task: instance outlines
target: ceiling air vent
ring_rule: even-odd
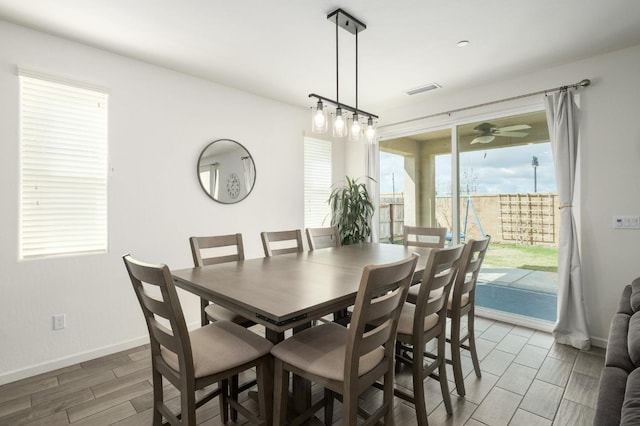
[[[433,90],[439,88],[443,87],[436,83],[430,83],[425,85],[411,89],[405,91],[405,93],[409,95],[413,95],[424,92]]]

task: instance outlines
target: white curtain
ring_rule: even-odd
[[[209,173],[210,181],[210,193],[214,199],[219,200],[219,163],[216,162],[210,165],[210,175]]]
[[[366,186],[372,202],[374,206],[374,213],[371,225],[371,242],[379,242],[379,235],[377,223],[378,223],[379,211],[378,182],[379,177],[378,154],[378,143],[367,143],[365,147],[365,154],[366,176],[367,176],[373,179],[366,178]]]
[[[253,161],[251,157],[245,156],[241,158],[243,163],[245,186],[244,184],[246,194],[248,194],[252,188],[255,178],[255,173],[253,165]]]
[[[579,111],[571,91],[565,89],[545,97],[547,118],[555,166],[560,207],[560,227],[558,261],[558,296],[557,321],[553,330],[554,339],[558,342],[583,350],[590,348],[590,340],[587,325],[583,296],[581,265],[573,206],[575,179],[579,134]]]

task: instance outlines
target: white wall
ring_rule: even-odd
[[[303,139],[308,121],[308,111],[258,97],[236,90],[0,21],[0,126],[0,295],[0,384],[143,342],[147,334],[143,319],[120,257],[127,253],[149,262],[163,262],[176,269],[192,265],[188,237],[194,235],[243,232],[247,258],[262,256],[259,231],[303,227]],[[19,102],[16,66],[109,88],[109,150],[111,170],[109,181],[109,253],[103,254],[18,261],[19,187]],[[216,203],[203,193],[197,180],[196,165],[201,150],[211,141],[220,138],[235,139],[251,152],[256,164],[256,185],[249,197],[235,206]],[[192,323],[200,320],[196,298],[182,293],[187,322]],[[67,314],[67,328],[52,332],[52,314]]]
[[[581,221],[580,231],[584,286],[584,295],[590,331],[594,345],[605,345],[611,318],[616,309],[622,288],[640,274],[640,231],[612,230],[612,215],[640,215],[640,85],[638,81],[640,74],[640,45],[604,55],[537,72],[497,84],[485,85],[454,93],[447,93],[446,88],[425,96],[425,102],[410,108],[388,111],[381,117],[389,127],[381,129],[382,133],[401,132],[429,125],[418,121],[393,126],[393,124],[419,117],[574,83],[588,77],[593,85],[580,91],[580,102],[583,112],[582,136],[579,156],[581,165],[580,190],[581,203],[577,212]],[[347,173],[357,175],[362,169],[363,153],[354,148],[348,151]],[[464,114],[483,114],[505,108],[531,103],[531,98],[520,101],[469,111]],[[443,116],[430,120],[434,123],[442,122]]]

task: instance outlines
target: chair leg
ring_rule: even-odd
[[[452,366],[453,367],[456,389],[459,396],[464,397],[466,393],[465,389],[464,380],[461,363],[460,330],[460,317],[459,313],[454,313],[451,323],[451,338],[450,338]]]
[[[153,392],[153,400],[154,398],[153,407],[153,419],[152,426],[158,426],[162,425],[162,415],[159,410],[160,405],[162,405],[163,401],[163,394],[162,375],[155,370],[152,372]]]
[[[229,419],[228,414],[229,414],[228,405],[228,401],[229,383],[227,379],[225,379],[220,382],[221,393],[219,399],[220,408],[220,412],[222,417],[223,424],[227,423]]]
[[[343,419],[342,424],[347,425],[357,425],[358,404],[358,400],[357,389],[354,389],[345,387],[343,398]]]
[[[204,308],[208,306],[209,302],[208,300],[201,298],[200,299],[200,306],[201,322],[201,326],[204,326],[210,323],[204,310]]]
[[[186,386],[186,389],[181,389],[181,405],[180,420],[182,425],[189,426],[196,426],[196,411],[195,390],[191,383],[190,385]]]
[[[386,373],[384,377],[383,404],[387,406],[384,420],[384,425],[394,425],[394,374],[392,369],[390,368]]]
[[[329,426],[333,424],[334,395],[333,391],[329,390],[330,389],[325,388],[324,393],[325,403],[324,408],[324,412],[325,426]]]
[[[446,355],[445,351],[446,341],[446,327],[443,328],[438,339],[438,360],[435,362],[438,362],[438,377],[441,389],[444,404],[445,404],[446,411],[449,415],[453,415],[452,405],[448,385],[446,370]]]
[[[401,365],[400,356],[401,356],[402,348],[402,343],[398,341],[396,341],[395,346],[395,355],[394,360],[395,358],[395,364],[394,368],[396,373],[399,373]]]
[[[475,315],[473,309],[467,313],[468,318],[468,343],[474,368],[475,373],[478,378],[482,377],[478,359],[475,342],[474,321]]]
[[[273,390],[272,381],[274,376],[271,365],[272,361],[269,357],[265,357],[256,365],[256,377],[258,385],[258,399],[260,414],[260,416],[264,421],[266,425],[271,425],[273,417]]]
[[[273,418],[273,426],[285,426],[287,422],[288,388],[289,388],[289,373],[284,369],[282,360],[275,359],[274,368],[274,395]]]
[[[424,344],[420,345],[413,346],[413,355],[412,370],[414,402],[414,406],[416,413],[417,421],[419,426],[427,426],[428,424],[426,409],[424,386],[424,362],[421,354],[424,350]]]
[[[238,401],[238,394],[239,380],[238,375],[231,376],[230,387],[230,396],[233,400]],[[238,414],[237,410],[230,406],[230,415],[231,421],[236,422],[238,418]]]

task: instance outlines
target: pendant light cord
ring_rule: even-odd
[[[339,44],[338,40],[339,34],[338,28],[339,29],[338,21],[339,17],[337,15],[336,17],[336,27],[335,25],[336,31],[336,84],[336,101],[338,105],[339,106],[340,106],[339,101]]]
[[[355,110],[356,110],[355,114],[357,115],[358,109],[358,29],[356,24],[355,43],[355,71],[356,75],[355,84]]]

